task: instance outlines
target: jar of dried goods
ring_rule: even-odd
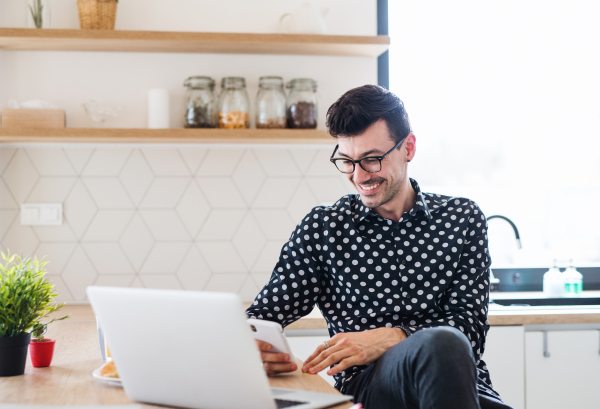
[[[226,77],[222,79],[221,88],[221,93],[219,97],[219,128],[232,129],[241,129],[249,127],[249,110],[250,106],[248,94],[246,88],[245,79],[240,77]]]
[[[260,78],[259,83],[259,89],[256,100],[256,124],[257,128],[286,128],[286,97],[283,88],[283,78],[276,76],[265,76]]]
[[[286,86],[290,91],[287,100],[287,128],[313,129],[317,127],[317,94],[316,92],[317,86],[314,80],[306,78],[297,78],[290,81]]]
[[[186,103],[185,128],[216,128],[218,124],[217,96],[214,91],[215,86],[215,82],[212,78],[203,76],[191,76],[183,83],[187,88],[185,96]]]

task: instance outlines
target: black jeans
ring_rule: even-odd
[[[512,409],[500,401],[477,392],[477,370],[469,340],[458,330],[451,327],[437,327],[418,331],[390,349],[356,378],[351,381],[346,393],[354,396],[354,400],[363,404],[366,409]]]

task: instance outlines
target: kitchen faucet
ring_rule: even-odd
[[[506,217],[501,215],[493,215],[488,217],[487,218],[488,223],[491,219],[497,218],[502,219],[508,222],[511,226],[514,232],[517,243],[517,248],[520,249],[522,248],[520,237],[518,230],[516,226],[513,221]]]
[[[487,221],[496,218],[502,219],[510,224],[514,232],[517,243],[517,248],[521,249],[522,247],[518,230],[516,226],[513,221],[506,217],[501,215],[494,215],[487,217]],[[500,281],[499,279],[494,277],[493,273],[490,267],[490,289],[491,291],[499,289],[499,285]],[[519,282],[520,276],[519,272],[513,275],[513,280],[515,284]]]

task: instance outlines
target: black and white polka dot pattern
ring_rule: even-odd
[[[417,194],[416,205],[397,222],[383,218],[362,204],[359,195],[346,195],[331,207],[315,207],[300,223],[282,249],[279,260],[270,279],[247,311],[249,317],[276,321],[285,326],[308,314],[316,303],[326,320],[330,335],[342,332],[362,331],[382,327],[399,327],[409,334],[422,329],[446,325],[458,328],[470,340],[479,370],[479,390],[495,396],[485,365],[481,358],[489,325],[487,320],[490,258],[488,251],[487,226],[485,217],[475,202],[465,198],[422,193],[416,181],[410,181]],[[350,368],[336,376],[336,387],[342,391],[355,374],[364,370],[365,366]]]

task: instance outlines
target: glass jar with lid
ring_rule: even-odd
[[[201,76],[191,76],[183,83],[187,88],[185,95],[186,105],[185,124],[185,128],[216,128],[218,124],[217,97],[214,91],[215,86],[215,82],[211,77]]]
[[[314,80],[307,78],[297,78],[290,81],[286,86],[290,91],[287,100],[287,127],[299,129],[313,129],[317,127],[317,85]]]
[[[219,112],[218,116],[219,120],[219,128],[230,129],[243,129],[249,127],[249,112],[250,104],[248,94],[246,90],[246,86],[245,79],[241,77],[226,77],[222,79],[221,88],[221,93],[219,97]]]
[[[283,87],[283,79],[278,76],[264,76],[259,78],[259,90],[257,94],[255,107],[256,111],[256,127],[265,129],[286,128],[286,96]]]

